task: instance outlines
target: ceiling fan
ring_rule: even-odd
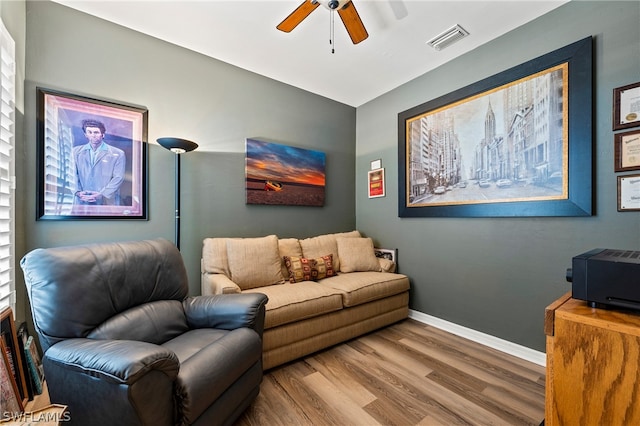
[[[352,1],[350,0],[306,0],[280,23],[276,28],[284,32],[290,32],[321,4],[332,12],[337,10],[338,13],[353,43],[357,44],[368,38],[368,34]]]

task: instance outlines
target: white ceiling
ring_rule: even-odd
[[[318,8],[290,33],[279,32],[275,26],[301,4],[303,0],[211,0],[189,1],[144,0],[53,0],[59,3],[268,77],[355,107],[359,106],[467,52],[564,4],[569,0],[506,0],[500,1],[460,0],[354,0],[354,4],[369,34],[369,38],[357,45],[352,44],[339,17],[335,16],[335,54],[331,53],[329,41],[330,12],[322,6]],[[426,42],[458,23],[471,35],[438,52],[428,46]]]

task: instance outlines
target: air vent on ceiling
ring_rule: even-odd
[[[447,47],[461,39],[469,35],[469,32],[467,31],[458,24],[435,37],[426,43],[438,51],[439,51]]]

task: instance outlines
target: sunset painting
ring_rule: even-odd
[[[246,139],[246,204],[276,205],[323,206],[325,195],[325,153],[318,151],[305,149],[253,139]]]

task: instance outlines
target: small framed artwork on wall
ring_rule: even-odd
[[[385,188],[384,167],[379,169],[368,171],[368,197],[372,198],[385,197]]]
[[[635,83],[620,87],[614,89],[613,96],[613,103],[614,107],[613,118],[613,130],[618,130],[640,126],[640,82]]]
[[[635,170],[640,170],[640,129],[632,131],[618,133],[614,135],[615,151],[615,171],[617,172]]]
[[[640,211],[640,174],[633,174],[635,175],[618,176],[617,179],[618,211]]]

